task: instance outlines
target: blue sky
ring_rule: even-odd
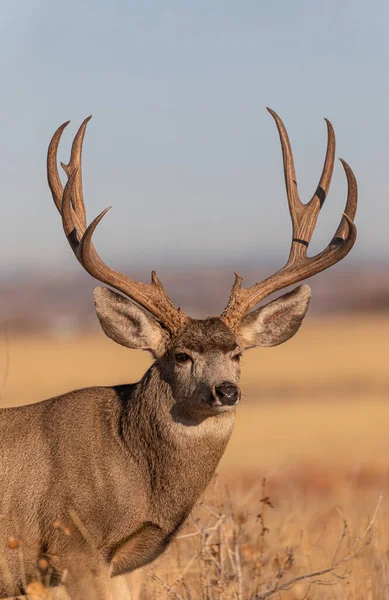
[[[77,268],[47,188],[45,170],[46,147],[55,128],[65,120],[72,119],[60,150],[60,158],[67,161],[72,135],[83,118],[92,113],[84,149],[84,191],[89,221],[107,205],[114,205],[95,235],[100,254],[113,266],[124,262],[162,269],[172,264],[225,263],[237,268],[244,263],[283,261],[290,247],[290,225],[284,188],[280,148],[276,128],[264,106],[270,106],[282,116],[292,139],[301,199],[309,200],[319,180],[326,146],[325,115],[333,122],[337,136],[337,155],[346,159],[355,171],[360,189],[360,204],[357,219],[359,238],[351,261],[389,256],[389,192],[387,188],[389,119],[389,4],[385,2],[288,0],[136,1],[68,0],[64,3],[53,0],[3,1],[0,24],[1,76],[0,196],[2,205],[0,245],[0,274],[32,269]],[[324,206],[311,250],[321,250],[334,233],[346,198],[346,179],[338,162],[329,196]]]

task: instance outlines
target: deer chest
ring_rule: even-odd
[[[166,548],[172,539],[177,529],[169,533],[162,530],[159,526],[152,523],[145,523],[139,530],[113,548],[110,553],[111,576],[118,576],[132,571],[146,565],[156,559]]]

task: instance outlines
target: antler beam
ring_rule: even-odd
[[[92,236],[98,224],[109,209],[106,209],[96,217],[87,228],[86,223],[86,215],[82,187],[82,170],[81,165],[83,141],[87,124],[91,117],[87,117],[81,125],[73,141],[70,160],[68,164],[61,164],[68,178],[64,189],[59,176],[57,165],[57,151],[62,134],[69,121],[60,126],[54,134],[49,146],[47,160],[47,169],[48,183],[56,206],[61,215],[64,231],[71,247],[78,260],[88,273],[97,279],[113,287],[126,295],[150,312],[170,333],[174,334],[181,329],[187,319],[180,308],[176,308],[167,295],[155,272],[152,272],[152,280],[150,284],[136,282],[128,277],[108,267],[99,256],[92,243]]]

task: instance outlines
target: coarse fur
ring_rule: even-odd
[[[236,406],[239,402],[240,354],[247,348],[260,345],[269,346],[284,342],[298,330],[309,304],[310,291],[307,285],[301,287],[244,317],[238,329],[233,331],[218,317],[201,320],[190,319],[176,336],[169,336],[156,320],[129,300],[106,288],[98,288],[95,294],[96,310],[105,333],[122,345],[150,350],[156,359],[139,383],[109,387],[95,387],[76,391],[32,405],[0,410],[0,556],[5,555],[0,567],[0,598],[25,593],[25,585],[49,572],[52,585],[63,582],[72,600],[107,600],[111,599],[110,578],[132,572],[149,563],[161,554],[174,537],[213,475],[232,433]],[[21,569],[19,553],[6,545],[12,536],[21,543],[24,565]]]

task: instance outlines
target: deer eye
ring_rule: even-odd
[[[176,352],[175,357],[176,362],[181,363],[185,363],[191,360],[190,356],[188,354],[184,353],[177,353]]]
[[[242,353],[239,353],[235,355],[232,357],[232,361],[233,360],[237,362],[239,362],[242,356]]]

